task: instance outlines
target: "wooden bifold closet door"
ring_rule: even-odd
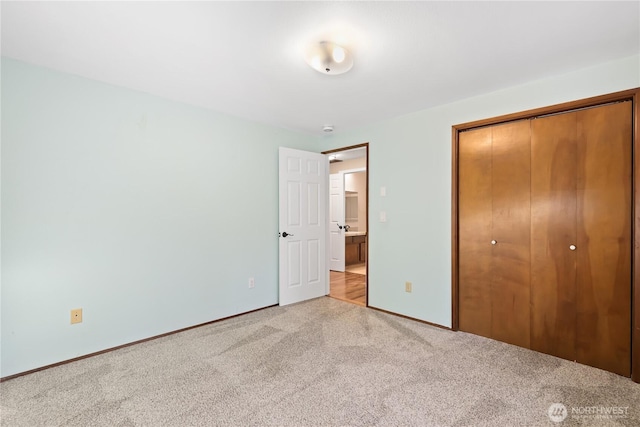
[[[460,291],[459,295],[460,307],[460,329],[520,346],[529,347],[529,334],[521,332],[529,329],[530,272],[530,168],[529,121],[520,121],[469,131],[460,135],[459,154],[460,175],[459,180],[459,205],[460,229],[459,262],[464,268],[459,269]]]
[[[577,111],[501,124],[460,133],[458,149],[458,277],[459,329],[465,331],[554,355],[629,376],[631,367],[631,223],[632,208],[631,102],[621,102]]]

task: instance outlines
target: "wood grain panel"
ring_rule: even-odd
[[[355,244],[350,241],[351,237],[346,237],[347,242],[345,244],[345,265],[349,265],[356,264],[360,262],[360,257],[359,244]]]
[[[576,160],[577,156],[576,137],[576,113],[568,113],[532,120],[531,171],[531,213],[532,217],[531,254],[531,349],[575,361],[575,338],[576,252],[569,250],[569,246],[576,243]]]
[[[491,338],[491,302],[490,298],[491,280],[491,251],[490,247],[492,222],[491,181],[491,128],[484,128],[461,133],[459,137],[459,168],[458,185],[459,245],[458,249],[459,269],[458,273],[459,289],[459,330]]]
[[[530,247],[531,222],[530,199],[531,148],[530,139],[530,120],[522,120],[492,127],[492,196],[493,230],[492,237],[498,243],[491,246],[493,271],[491,290],[491,316],[492,338],[505,342],[529,348],[530,344]]]
[[[631,128],[631,101],[584,110],[577,113],[578,137],[578,190],[577,290],[576,358],[578,362],[626,376],[631,374],[631,203],[631,179],[632,171],[631,148],[632,135]]]
[[[633,108],[632,116],[633,122],[632,127],[633,139],[632,143],[633,169],[633,218],[632,233],[633,237],[632,258],[632,366],[631,378],[635,382],[640,384],[640,172],[640,156],[636,153],[640,152],[640,89],[636,89],[633,94],[632,100]]]

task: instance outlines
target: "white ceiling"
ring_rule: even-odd
[[[335,133],[395,116],[638,53],[640,49],[640,1],[619,2],[259,2],[89,2],[1,2],[2,55],[8,57],[288,129],[320,135],[324,124],[334,125]],[[304,62],[302,50],[306,43],[327,39],[342,43],[353,52],[355,64],[351,72],[336,76],[321,75]]]

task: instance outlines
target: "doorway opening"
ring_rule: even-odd
[[[330,251],[329,274],[329,296],[351,303],[368,307],[368,250],[369,240],[368,225],[369,189],[368,142],[358,145],[322,152],[330,158],[329,180],[329,243]]]

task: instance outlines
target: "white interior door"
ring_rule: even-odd
[[[280,147],[279,156],[279,305],[285,305],[325,295],[328,293],[327,274],[327,202],[328,160],[326,155]]]
[[[345,223],[344,194],[344,174],[341,172],[330,175],[329,184],[329,202],[330,206],[329,211],[330,218],[329,223],[330,257],[330,269],[336,271],[341,272],[345,272],[345,236],[343,227]]]

